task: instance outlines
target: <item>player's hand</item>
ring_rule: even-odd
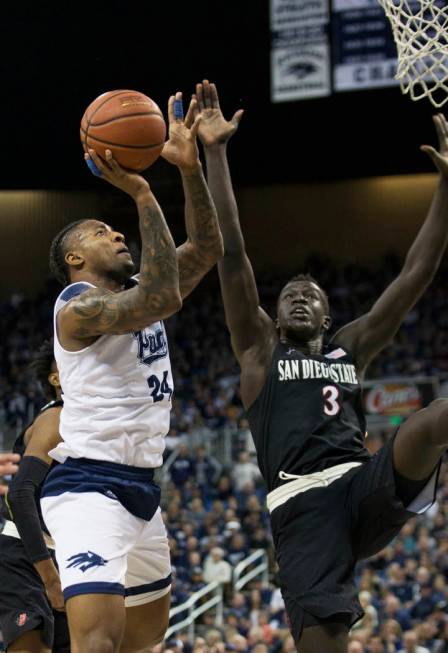
[[[429,155],[443,177],[448,180],[448,123],[443,114],[437,114],[433,116],[433,120],[436,130],[438,139],[439,149],[438,151],[430,145],[422,145],[420,149]]]
[[[218,93],[215,84],[211,83],[207,80],[203,80],[203,82],[196,85],[196,94],[194,97],[197,101],[197,108],[198,114],[202,119],[199,125],[198,135],[204,147],[211,147],[217,145],[226,143],[233,135],[237,130],[243,114],[243,110],[237,110],[229,122],[224,117],[220,108]]]
[[[116,187],[128,194],[135,199],[140,193],[149,189],[149,184],[142,176],[137,173],[128,171],[121,167],[114,159],[111,150],[105,150],[106,160],[102,159],[93,149],[89,149],[88,153],[85,154],[85,160],[91,164],[89,166],[92,171],[91,163],[93,162],[95,170],[99,171],[93,173],[104,179]]]
[[[65,604],[59,576],[58,576],[49,581],[45,582],[45,588],[48,599],[53,609],[60,611],[65,611]]]
[[[4,453],[0,455],[0,476],[3,475],[15,474],[18,469],[18,462],[20,461],[20,457],[18,454],[10,453]]]
[[[183,118],[182,92],[177,92],[175,96],[170,97],[168,103],[169,133],[169,139],[165,144],[161,155],[170,163],[185,171],[195,169],[200,165],[200,161],[196,138],[201,118],[197,113],[196,108],[196,100],[192,99],[185,119]]]

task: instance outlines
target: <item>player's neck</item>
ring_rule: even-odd
[[[71,283],[86,282],[91,284],[99,288],[102,288],[116,292],[123,290],[123,283],[116,280],[112,278],[103,275],[99,275],[94,272],[88,270],[84,270],[78,275],[74,274],[71,279]]]
[[[300,342],[284,335],[280,337],[280,342],[285,345],[293,348],[305,354],[311,355],[314,354],[321,354],[323,347],[323,340],[321,336],[307,342]]]

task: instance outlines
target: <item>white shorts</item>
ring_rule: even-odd
[[[44,496],[41,500],[42,515],[55,544],[56,557],[65,601],[75,595],[96,593],[117,594],[125,596],[126,607],[139,605],[156,600],[169,592],[171,583],[171,570],[169,548],[166,531],[159,507],[150,521],[134,516],[117,500],[96,492],[65,492],[56,496]]]

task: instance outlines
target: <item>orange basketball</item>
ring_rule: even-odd
[[[166,124],[161,110],[153,100],[138,91],[126,90],[117,90],[104,93],[95,99],[87,108],[82,118],[80,132],[82,144],[86,152],[89,148],[93,149],[105,160],[105,149],[110,149],[116,161],[123,167],[133,171],[141,171],[147,168],[159,157],[164,145],[166,133]]]

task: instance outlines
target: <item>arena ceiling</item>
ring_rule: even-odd
[[[431,119],[433,108],[426,100],[414,104],[396,88],[336,94],[324,99],[274,104],[270,103],[270,59],[269,8],[267,0],[195,1],[191,3],[120,0],[93,1],[89,3],[63,3],[52,1],[43,3],[3,3],[0,30],[2,157],[0,184],[2,189],[33,188],[79,189],[97,187],[98,183],[85,168],[79,141],[79,122],[86,105],[101,92],[117,88],[135,88],[153,97],[164,108],[169,94],[179,89],[191,94],[195,82],[205,77],[217,82],[226,116],[241,106],[246,112],[240,130],[231,147],[232,167],[237,184],[248,185],[287,181],[315,181],[367,176],[431,171],[431,164],[419,150],[420,143],[435,141]],[[159,162],[150,173],[161,180],[166,174],[166,164]]]

